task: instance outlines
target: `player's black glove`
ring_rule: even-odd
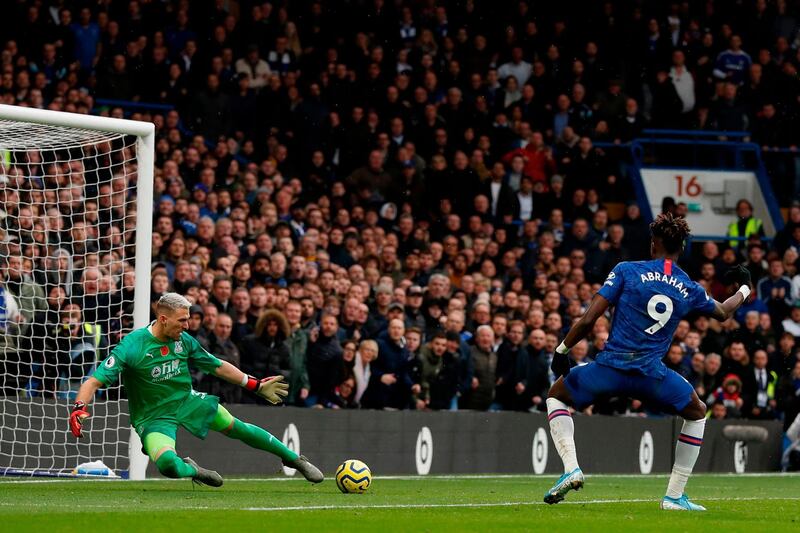
[[[568,354],[565,353],[563,354],[555,352],[551,363],[551,369],[556,378],[561,377],[565,377],[570,371],[570,363]]]
[[[738,284],[740,286],[749,286],[751,282],[751,276],[749,270],[743,265],[740,264],[735,267],[727,271],[723,277],[723,283],[726,285]]]

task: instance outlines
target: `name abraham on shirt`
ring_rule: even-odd
[[[674,287],[680,292],[684,299],[688,298],[689,294],[688,291],[678,279],[673,276],[659,273],[660,272],[650,272],[641,274],[641,282],[643,283],[657,281],[669,284]]]

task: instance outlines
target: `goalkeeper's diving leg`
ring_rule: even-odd
[[[232,438],[239,440],[252,447],[269,452],[281,458],[284,465],[297,470],[309,481],[313,483],[321,483],[324,479],[323,474],[317,467],[310,463],[305,456],[299,455],[285,446],[282,442],[267,431],[255,425],[241,421],[233,416],[224,407],[220,405],[210,428]]]
[[[145,435],[143,445],[145,450],[162,475],[169,478],[191,478],[193,482],[215,487],[223,486],[223,478],[217,472],[200,467],[196,462],[188,457],[182,460],[175,452],[175,440],[170,436],[156,432],[152,432]]]

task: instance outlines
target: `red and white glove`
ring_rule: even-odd
[[[263,398],[272,404],[278,404],[282,403],[284,397],[288,396],[289,384],[284,382],[284,377],[281,375],[265,378],[259,380],[246,374],[242,382],[243,387]]]
[[[82,425],[85,419],[91,416],[86,409],[85,401],[77,401],[74,406],[69,418],[69,424],[72,434],[77,438],[82,438]]]

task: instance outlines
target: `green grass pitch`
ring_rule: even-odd
[[[222,488],[193,487],[189,480],[164,480],[137,482],[80,480],[41,481],[0,478],[0,531],[158,532],[239,531],[287,532],[298,531],[496,531],[500,530],[607,531],[725,531],[800,531],[800,475],[696,475],[689,481],[688,494],[709,509],[707,513],[663,512],[657,507],[666,485],[667,476],[646,476],[589,476],[584,490],[569,495],[566,501],[551,507],[542,503],[542,496],[556,476],[376,477],[366,495],[341,495],[330,478],[316,487],[298,479],[228,479]]]

